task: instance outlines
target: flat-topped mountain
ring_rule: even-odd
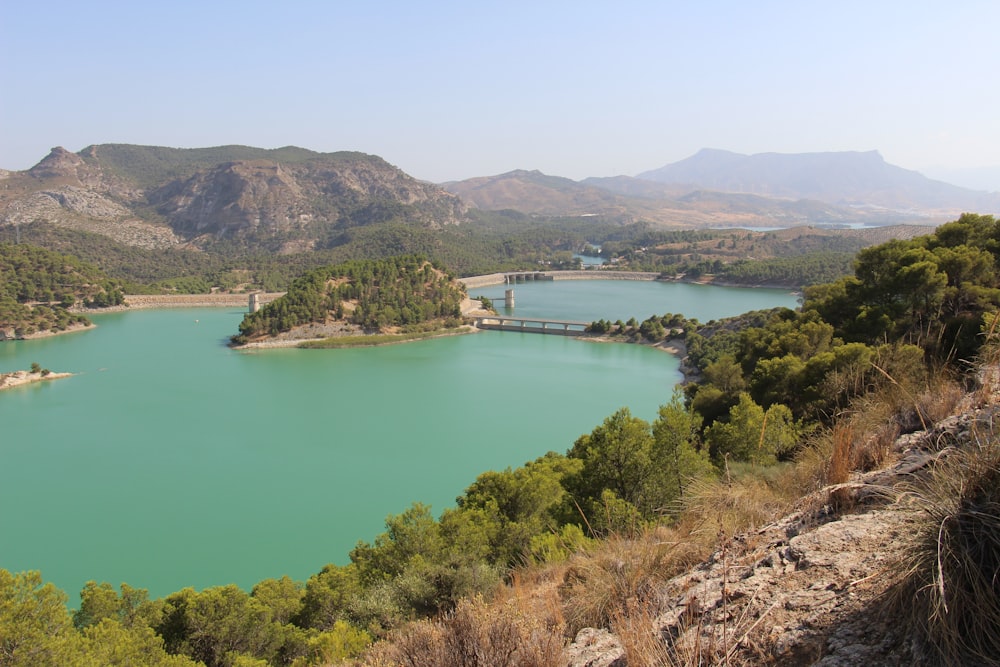
[[[492,210],[511,209],[534,215],[612,215],[624,220],[644,220],[670,226],[786,226],[796,224],[845,224],[860,223],[939,222],[969,210],[1000,210],[1000,194],[974,191],[927,178],[921,174],[886,163],[878,151],[793,154],[766,153],[748,156],[722,150],[704,149],[689,158],[636,176],[594,177],[578,181],[523,170],[447,183],[443,187],[481,209]]]
[[[791,154],[765,153],[746,155],[716,149],[704,149],[691,157],[638,175],[639,179],[670,185],[732,193],[745,193],[778,198],[811,199],[838,205],[882,207],[897,210],[954,213],[964,210],[994,210],[1000,206],[1000,199],[997,195],[967,189],[930,179],[915,171],[907,170],[887,163],[877,151],[861,152],[832,152]]]
[[[58,147],[30,170],[7,173],[0,197],[0,226],[44,220],[53,224],[101,233],[129,244],[147,247],[167,247],[183,243],[202,248],[222,241],[288,251],[335,245],[338,231],[390,220],[431,229],[462,222],[466,207],[461,200],[434,185],[417,180],[378,157],[356,152],[318,153],[295,147],[268,150],[242,146],[190,149],[110,144],[91,146],[75,154]]]

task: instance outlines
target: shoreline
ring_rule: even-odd
[[[656,342],[651,342],[644,340],[624,340],[618,337],[611,337],[603,335],[595,336],[585,336],[576,337],[576,340],[596,343],[629,344],[644,345],[674,356],[679,360],[678,371],[682,374],[682,379],[679,384],[683,386],[698,379],[698,375],[687,362],[687,348],[686,341],[681,338],[672,338]]]
[[[376,342],[364,342],[363,337],[367,335],[374,340],[380,336],[389,336],[393,334],[360,334],[353,336],[343,336],[343,338],[354,338],[359,340],[354,344],[346,344],[342,346],[331,346],[327,348],[318,347],[317,349],[344,349],[396,345],[445,337],[480,333],[480,330],[471,325],[463,325],[453,329],[442,330],[431,335]],[[237,346],[230,346],[230,349],[238,351],[250,351],[266,349],[279,349],[283,348],[306,349],[311,348],[299,346],[305,343],[324,341],[328,338],[339,338],[335,336],[323,338],[300,338],[256,341]]]
[[[38,382],[71,377],[73,373],[59,373],[51,372],[44,374],[41,372],[34,373],[30,371],[19,370],[8,373],[0,373],[0,391],[22,386]]]
[[[0,342],[42,339],[61,335],[75,333],[85,331],[96,328],[94,323],[91,322],[87,324],[75,323],[62,330],[56,330],[48,329],[20,336],[9,336],[0,329]]]

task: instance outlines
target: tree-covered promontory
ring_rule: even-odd
[[[232,338],[234,343],[242,344],[268,336],[273,336],[307,324],[321,324],[337,321],[352,325],[367,333],[380,333],[394,327],[418,326],[432,321],[453,319],[460,316],[462,300],[466,297],[464,287],[445,271],[420,256],[410,255],[378,260],[354,261],[313,270],[293,282],[285,295],[255,313],[247,314],[240,326],[240,333]]]
[[[97,306],[121,305],[124,297],[119,282],[109,278],[103,271],[71,255],[54,252],[26,244],[0,243],[0,328],[9,338],[44,331],[62,331],[73,325],[89,324],[85,317],[67,312],[68,308],[78,303]]]

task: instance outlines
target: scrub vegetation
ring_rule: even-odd
[[[328,564],[302,584],[286,578],[261,581],[248,593],[234,586],[180,591],[153,601],[141,590],[89,582],[72,614],[65,595],[33,573],[0,573],[0,665],[129,664],[130,656],[143,655],[141,664],[230,666],[269,665],[559,665],[564,644],[584,627],[607,628],[620,638],[628,664],[751,664],[763,659],[748,642],[730,642],[736,626],[745,641],[757,625],[734,617],[718,643],[672,644],[649,631],[667,580],[709,557],[726,561],[726,545],[808,501],[812,514],[848,512],[856,500],[846,483],[854,474],[877,469],[891,459],[890,445],[898,434],[921,430],[951,415],[986,360],[994,363],[1000,299],[1000,223],[989,216],[966,215],[926,236],[874,246],[857,254],[853,275],[809,288],[800,311],[779,309],[703,324],[668,315],[649,323],[603,324],[637,338],[684,337],[692,373],[700,378],[668,398],[651,424],[620,408],[562,452],[550,452],[517,468],[484,472],[441,514],[417,503],[386,520],[384,533],[353,548],[347,565]],[[910,523],[908,565],[895,569],[897,605],[908,609],[907,625],[916,641],[932,648],[925,661],[950,665],[989,662],[997,656],[997,441],[984,437],[972,452],[958,452],[911,492],[925,519]],[[319,270],[302,278],[303,318],[336,309],[341,288],[361,299],[360,285],[347,277],[376,272],[375,264],[355,264],[350,268]],[[416,258],[383,262],[395,285],[436,286],[444,277]],[[292,314],[288,305],[261,312],[257,332]],[[363,323],[381,315],[359,304]]]

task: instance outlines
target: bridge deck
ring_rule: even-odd
[[[535,333],[570,336],[577,336],[583,334],[590,323],[578,321],[495,315],[476,317],[476,326],[481,329]]]

